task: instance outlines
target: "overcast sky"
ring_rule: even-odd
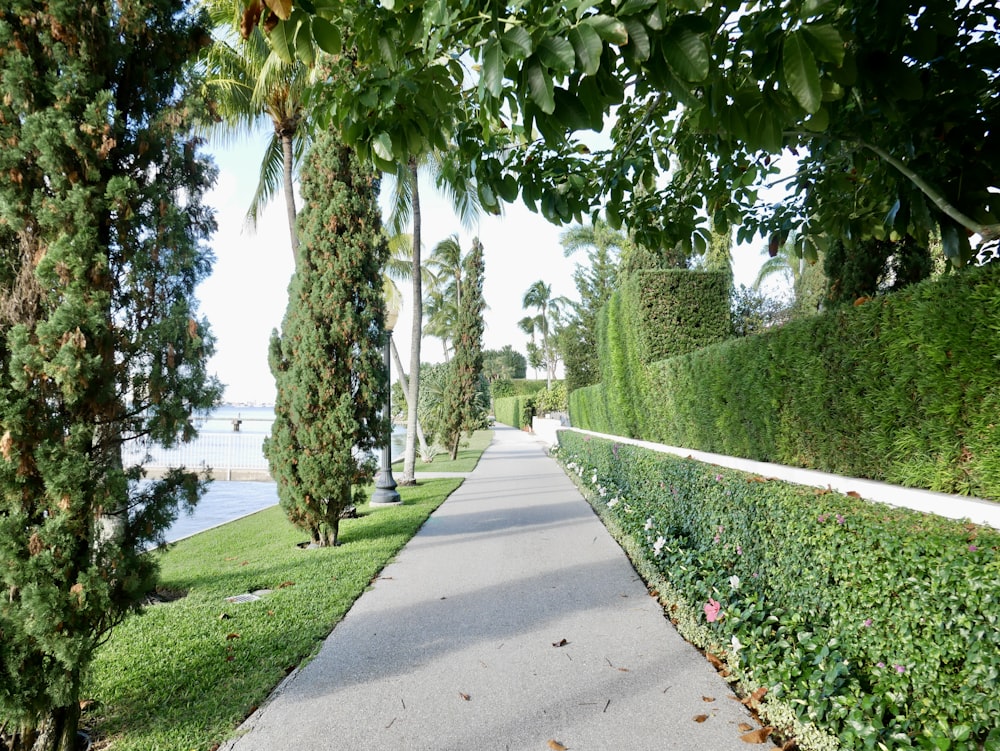
[[[287,302],[287,287],[293,267],[283,199],[271,204],[255,232],[244,225],[244,217],[255,187],[264,137],[257,142],[226,149],[212,148],[221,175],[207,200],[216,209],[219,228],[212,245],[216,256],[213,273],[198,289],[201,311],[209,320],[218,344],[209,368],[226,385],[225,402],[273,402],[274,382],[267,363],[267,348],[272,329],[280,326]],[[465,230],[444,199],[428,184],[421,184],[424,258],[438,242],[457,232],[466,251],[471,245],[471,237],[478,235],[485,250],[484,294],[487,305],[484,348],[497,350],[507,344],[526,354],[527,337],[517,328],[517,321],[529,313],[521,308],[522,295],[539,278],[552,285],[553,294],[578,299],[572,277],[575,264],[584,258],[565,259],[558,238],[565,227],[555,227],[519,203],[508,207],[503,217],[484,217],[472,231]],[[734,262],[737,283],[751,284],[763,259],[758,247],[737,249]],[[410,342],[411,308],[407,285],[403,285],[404,309],[393,335],[407,368]],[[441,341],[427,337],[422,343],[422,361],[435,362],[442,360]]]

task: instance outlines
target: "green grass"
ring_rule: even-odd
[[[117,751],[164,751],[207,750],[224,740],[294,667],[315,655],[324,639],[381,570],[462,480],[453,478],[423,481],[419,486],[400,488],[404,504],[373,511],[363,506],[359,518],[341,523],[341,545],[334,549],[303,550],[295,546],[308,536],[291,525],[278,506],[179,542],[161,555],[161,589],[187,592],[183,598],[149,607],[120,626],[98,653],[82,696],[97,702],[83,717],[99,748],[110,747]],[[225,602],[226,597],[266,587],[275,591],[256,602],[235,605]]]
[[[467,445],[460,447],[456,460],[451,461],[447,452],[439,454],[429,463],[422,462],[418,454],[415,464],[415,472],[470,472],[474,470],[482,453],[489,445],[492,440],[493,430],[480,430],[475,432],[467,441]],[[403,468],[402,461],[398,461],[393,464],[393,473],[401,473]]]

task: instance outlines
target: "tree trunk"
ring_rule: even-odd
[[[394,339],[390,338],[390,346],[392,354],[399,376],[399,380],[408,406],[409,404],[409,387],[408,382]],[[429,454],[429,451],[422,428],[418,418],[416,425],[416,433],[419,444],[421,456],[426,458]]]
[[[283,158],[283,178],[287,218],[290,236],[292,253],[296,268],[298,267],[298,240],[295,225],[297,213],[294,194],[293,177],[293,147],[292,134],[283,131],[280,135]]]
[[[421,262],[421,214],[418,184],[418,172],[416,159],[411,159],[409,165],[409,179],[413,181],[412,192],[413,244],[412,261],[413,318],[411,334],[410,371],[406,442],[404,456],[404,468],[402,480],[397,484],[405,486],[416,484],[415,475],[416,434],[417,428],[417,409],[419,402],[419,387],[420,355],[422,331],[422,285]]]

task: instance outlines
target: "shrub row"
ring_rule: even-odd
[[[531,407],[530,397],[522,396],[509,396],[494,399],[494,417],[497,422],[521,429],[530,423]]]
[[[898,484],[1000,499],[1000,264],[929,281],[855,307],[841,308],[750,337],[725,342],[644,366],[642,376],[616,365],[613,357],[602,370],[603,391],[593,388],[572,396],[571,415],[574,425],[603,432],[636,436],[673,445],[887,481]],[[622,414],[642,417],[623,423]]]
[[[672,618],[699,645],[723,656],[746,689],[768,688],[762,711],[772,724],[813,728],[799,739],[802,748],[836,748],[835,736],[842,748],[1000,749],[1000,535],[997,531],[762,478],[562,430],[557,456],[590,492],[595,506],[622,534],[639,570],[654,571],[673,594]]]

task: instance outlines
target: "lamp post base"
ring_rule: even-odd
[[[375,486],[370,503],[372,506],[395,505],[401,504],[401,499],[400,495],[396,490],[397,485],[392,475],[391,469],[381,469],[376,477]]]

